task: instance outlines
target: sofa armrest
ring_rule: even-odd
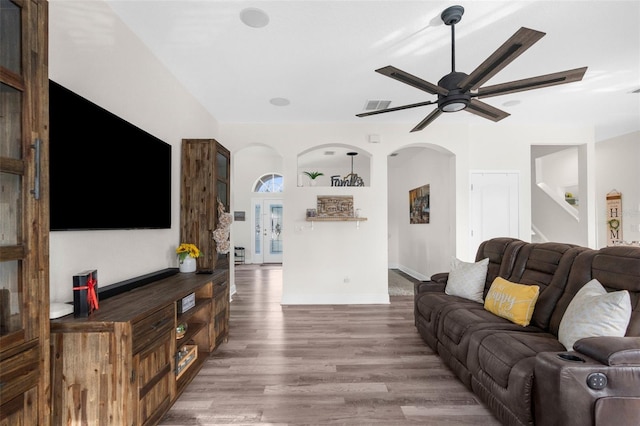
[[[536,355],[534,371],[534,416],[537,425],[554,426],[615,425],[640,425],[640,365],[632,364],[603,365],[600,361],[583,353],[571,352],[541,352]],[[615,412],[615,421],[611,423],[611,414]],[[573,348],[579,348],[578,341]]]
[[[640,337],[589,337],[577,341],[574,345],[574,350],[588,356],[593,359],[605,365],[611,366],[620,365],[640,365]]]
[[[442,273],[438,273],[431,276],[430,281],[436,283],[446,284],[448,279],[449,274],[448,272],[444,272]]]
[[[414,294],[418,294],[428,292],[440,292],[440,293],[444,292],[445,284],[431,281],[424,281],[415,283],[414,288]]]

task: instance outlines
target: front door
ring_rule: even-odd
[[[254,225],[254,237],[252,241],[252,261],[255,263],[282,263],[283,243],[282,237],[283,215],[283,205],[281,199],[254,199],[252,202],[252,222]]]

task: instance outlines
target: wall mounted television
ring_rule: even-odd
[[[50,227],[52,231],[79,230],[161,229],[171,228],[171,145],[131,124],[55,82],[49,80],[50,144]]]

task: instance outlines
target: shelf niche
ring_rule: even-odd
[[[352,174],[356,174],[359,179],[363,182],[362,186],[366,187],[370,186],[371,178],[370,170],[371,166],[371,155],[361,149],[347,145],[324,145],[309,149],[299,154],[297,158],[297,165],[298,187],[342,187],[347,186],[351,188],[360,187],[355,185],[343,185],[344,181],[350,179]],[[313,180],[304,172],[321,172],[323,175]],[[332,184],[332,179],[340,181],[340,185]]]

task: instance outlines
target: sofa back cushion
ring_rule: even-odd
[[[607,291],[627,290],[630,297],[632,312],[625,336],[640,337],[640,247],[620,246],[603,248],[599,250],[585,250],[577,256],[570,271],[568,283],[552,314],[549,331],[557,336],[560,322],[569,304],[578,291],[593,278],[597,279]]]
[[[640,247],[633,247],[617,246],[604,248],[600,250],[593,260],[592,271],[593,278],[597,279],[608,291],[627,290],[631,298],[632,314],[627,331],[626,336],[640,337]]]
[[[535,243],[527,244],[520,249],[511,272],[507,279],[512,282],[528,285],[537,285],[540,289],[539,294],[531,320],[531,324],[544,330],[548,328],[550,319],[554,309],[567,284],[568,276],[575,258],[580,252],[588,249],[569,244],[549,242],[547,243]]]
[[[520,249],[527,244],[523,241],[515,238],[503,237],[483,241],[479,246],[476,255],[476,262],[480,261],[486,258],[490,259],[487,268],[487,273],[483,296],[485,296],[496,277],[500,276],[506,278],[512,269],[517,255]]]

